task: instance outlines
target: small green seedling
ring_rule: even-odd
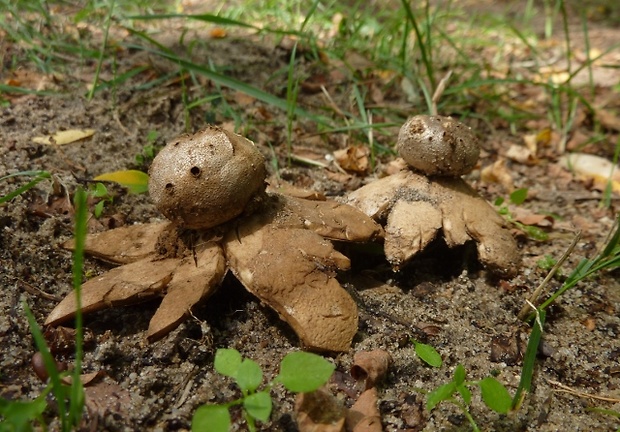
[[[94,209],[94,214],[97,219],[102,215],[105,205],[113,202],[113,196],[109,192],[106,187],[103,183],[98,182],[89,187],[89,194],[94,198],[99,199]]]
[[[147,135],[146,139],[147,143],[143,148],[141,153],[135,155],[135,161],[138,166],[142,167],[147,163],[153,160],[155,156],[156,152],[155,143],[158,137],[158,132],[155,130],[150,130]]]
[[[32,425],[35,421],[41,426],[45,425],[43,417],[43,413],[47,407],[47,403],[46,398],[52,388],[51,384],[48,384],[44,391],[35,399],[31,401],[9,401],[0,397],[0,432],[27,431],[32,429]]]
[[[547,270],[547,271],[553,268],[557,262],[553,256],[546,254],[543,258],[539,259],[536,263],[538,267],[542,270]]]
[[[216,371],[235,380],[242,393],[242,397],[229,403],[217,405],[204,405],[197,409],[192,420],[192,431],[228,432],[231,425],[231,420],[229,409],[234,406],[241,406],[250,431],[256,431],[256,420],[267,422],[272,412],[272,403],[270,390],[274,384],[281,383],[288,390],[297,393],[303,393],[315,391],[327,382],[335,369],[334,365],[320,356],[315,354],[304,352],[293,352],[286,355],[283,359],[280,366],[280,373],[269,383],[259,390],[260,385],[263,379],[263,374],[259,365],[251,359],[244,359],[236,349],[218,349],[215,356],[214,365]]]
[[[430,366],[437,368],[442,367],[442,359],[439,353],[430,345],[425,344],[417,341],[413,339],[410,340],[414,345],[416,354],[421,360]]]
[[[498,381],[494,378],[490,376],[479,381],[466,381],[466,372],[463,366],[459,364],[456,368],[453,377],[451,381],[437,388],[427,395],[426,406],[427,410],[431,411],[441,402],[445,401],[453,404],[460,408],[463,413],[469,421],[475,432],[480,430],[474,420],[469,410],[469,406],[471,402],[472,395],[469,387],[474,386],[478,386],[481,391],[483,401],[489,408],[501,414],[508,413],[512,406],[512,398],[506,388]],[[461,395],[459,400],[455,394]]]
[[[515,220],[514,217],[505,203],[505,199],[502,197],[498,197],[494,203],[497,208],[498,213],[504,217],[509,222],[527,234],[527,236],[535,240],[542,241],[546,241],[548,238],[548,234],[538,227],[524,224]],[[528,192],[528,188],[521,188],[512,192],[509,196],[509,202],[515,205],[521,205],[526,200]]]

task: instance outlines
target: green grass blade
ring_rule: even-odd
[[[52,386],[52,392],[54,395],[57,403],[60,421],[62,426],[62,430],[69,430],[67,426],[67,414],[65,399],[65,393],[55,361],[47,345],[41,329],[28,305],[24,302],[23,306],[36,347],[42,356],[46,372],[48,373]]]
[[[424,39],[419,28],[419,26],[415,17],[407,0],[402,0],[403,6],[407,19],[412,26],[416,35],[416,39],[422,59],[422,63],[424,64],[428,78],[430,83],[430,87],[434,89],[436,85],[434,75],[434,71],[427,44]],[[426,36],[430,38],[430,34]]]
[[[613,255],[617,248],[620,243],[620,214],[618,214],[615,224],[616,226],[615,231],[609,240],[608,240],[606,245],[601,254],[601,258],[606,258]]]
[[[249,28],[257,30],[261,30],[259,27],[245,22],[210,14],[185,14],[172,13],[168,14],[138,15],[128,16],[125,18],[132,20],[163,20],[179,18],[182,19],[190,19],[225,26],[235,26]]]
[[[289,102],[276,96],[272,95],[246,83],[216,72],[204,66],[196,64],[181,58],[159,44],[158,45],[165,50],[155,50],[139,46],[131,46],[135,49],[141,49],[172,61],[182,68],[199,73],[217,84],[239,91],[267,104],[287,112],[289,106]],[[321,116],[317,116],[299,107],[295,107],[294,112],[297,116],[311,120],[324,125],[331,125],[331,119]]]
[[[115,77],[115,79],[110,81],[100,81],[96,86],[94,92],[122,84],[133,77],[151,68],[148,66],[140,66],[131,69],[128,71]]]
[[[105,51],[108,41],[109,31],[112,19],[111,20],[115,5],[115,0],[112,0],[109,9],[106,21],[104,33],[104,37],[102,43],[99,53],[97,64],[93,81],[91,88],[87,96],[87,100],[91,101],[97,89],[97,85],[103,63]]]
[[[293,30],[283,30],[266,27],[259,27],[246,22],[219,16],[210,14],[185,14],[171,13],[169,14],[135,15],[124,17],[131,20],[150,20],[181,19],[187,19],[200,21],[223,26],[235,26],[255,30],[257,31],[281,35],[305,36],[305,34],[301,32]]]
[[[524,392],[531,392],[531,386],[538,349],[542,335],[546,314],[542,307],[538,309],[539,315],[539,320],[535,321],[530,336],[526,350],[520,381],[516,392],[512,400],[512,408],[517,409],[519,408],[525,396]]]
[[[57,95],[58,92],[42,90],[35,90],[27,88],[9,85],[0,83],[0,93],[26,94],[32,94],[42,96],[48,96]]]
[[[46,171],[24,171],[12,174],[0,178],[0,181],[10,178],[18,176],[35,176],[35,178],[26,184],[22,186],[2,197],[0,197],[0,204],[7,202],[20,195],[35,186],[43,180],[51,178],[51,174]]]
[[[620,213],[615,224],[615,231],[608,240],[603,251],[593,259],[583,259],[571,273],[561,287],[551,296],[538,307],[542,310],[546,308],[561,295],[568,290],[584,279],[602,270],[612,270],[620,266]]]
[[[72,379],[69,417],[72,425],[78,425],[81,418],[84,406],[84,395],[83,386],[80,377],[82,368],[83,348],[83,321],[81,305],[82,274],[83,270],[84,252],[88,218],[87,194],[80,186],[76,191],[74,198],[75,214],[75,230],[74,239],[75,243],[73,255],[73,286],[75,293],[77,305],[75,319],[76,331],[75,342],[76,346],[75,359],[75,364]]]

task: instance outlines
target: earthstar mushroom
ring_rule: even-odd
[[[407,163],[411,167],[425,174],[456,177],[469,173],[477,163],[480,151],[478,140],[471,128],[449,117],[437,116],[418,115],[410,118],[401,128],[398,136],[397,147],[400,155]]]
[[[83,284],[82,309],[84,313],[111,307],[136,303],[155,297],[164,297],[151,322],[147,334],[149,340],[160,339],[181,323],[194,305],[210,296],[219,286],[228,270],[251,292],[288,322],[308,349],[320,351],[347,351],[358,328],[357,304],[335,279],[336,272],[349,269],[349,259],[335,250],[329,239],[364,243],[382,235],[381,226],[352,206],[329,201],[314,201],[264,192],[265,170],[263,157],[251,141],[215,126],[211,126],[193,135],[184,135],[168,144],[154,160],[150,172],[151,178],[150,191],[157,206],[171,221],[125,227],[89,236],[86,243],[86,252],[108,261],[124,264]],[[74,294],[70,294],[47,316],[46,325],[55,325],[74,317],[77,307]]]
[[[478,258],[490,271],[509,278],[517,273],[521,260],[516,242],[505,226],[505,220],[459,176],[475,167],[479,153],[478,143],[472,131],[464,125],[448,117],[419,115],[411,118],[402,126],[396,146],[410,168],[371,183],[349,194],[344,201],[360,210],[385,226],[385,241],[384,248],[386,257],[395,269],[400,269],[441,233],[448,247],[454,247],[473,240],[477,245]]]
[[[252,142],[241,136],[216,127],[208,127],[192,135],[185,134],[175,139],[160,151],[150,167],[149,192],[156,207],[169,219],[175,223],[191,229],[207,229],[232,219],[241,214],[252,197],[264,190],[266,173],[263,156]]]

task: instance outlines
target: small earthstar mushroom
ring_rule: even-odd
[[[473,240],[477,244],[478,258],[490,271],[505,277],[514,276],[519,268],[521,259],[516,242],[506,227],[504,219],[459,176],[471,171],[477,162],[479,151],[478,142],[470,128],[449,117],[419,115],[408,120],[400,130],[397,145],[399,151],[409,168],[371,183],[349,194],[345,201],[385,226],[385,255],[396,271],[406,264],[442,232],[445,243],[451,248]]]
[[[410,118],[401,128],[398,136],[397,147],[400,155],[410,167],[430,176],[432,175],[456,177],[469,173],[474,167],[478,161],[480,150],[477,137],[469,127],[449,117],[437,116],[418,115]]]
[[[319,351],[347,351],[357,330],[358,321],[357,304],[335,278],[338,271],[347,270],[350,265],[348,258],[336,250],[330,240],[365,242],[382,236],[382,227],[354,207],[331,201],[313,201],[265,191],[265,169],[263,156],[251,141],[215,126],[211,126],[193,135],[185,135],[169,143],[155,158],[150,169],[150,193],[158,208],[171,221],[124,227],[87,237],[85,252],[105,260],[122,265],[88,281],[83,285],[81,309],[84,313],[141,302],[150,298],[164,297],[149,325],[146,337],[151,341],[161,338],[179,325],[197,303],[208,298],[218,287],[229,270],[245,288],[274,310],[291,326],[307,349]],[[77,309],[75,296],[70,294],[47,316],[46,325],[56,325],[73,317]]]

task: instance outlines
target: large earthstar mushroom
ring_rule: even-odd
[[[382,228],[356,208],[331,201],[314,201],[265,192],[264,157],[250,140],[211,125],[194,135],[184,135],[171,142],[157,155],[150,169],[150,192],[157,207],[171,221],[124,227],[91,236],[86,241],[86,252],[108,261],[124,265],[87,281],[83,286],[82,311],[86,313],[106,308],[137,303],[155,297],[164,297],[150,323],[146,335],[151,342],[164,336],[181,323],[197,303],[208,298],[220,285],[227,271],[231,271],[245,288],[274,310],[291,326],[307,349],[319,351],[347,351],[357,330],[358,322],[357,304],[335,278],[337,272],[350,268],[349,259],[335,249],[330,240],[365,242],[382,235]],[[76,297],[71,293],[47,316],[46,325],[56,325],[73,317],[77,309]]]

